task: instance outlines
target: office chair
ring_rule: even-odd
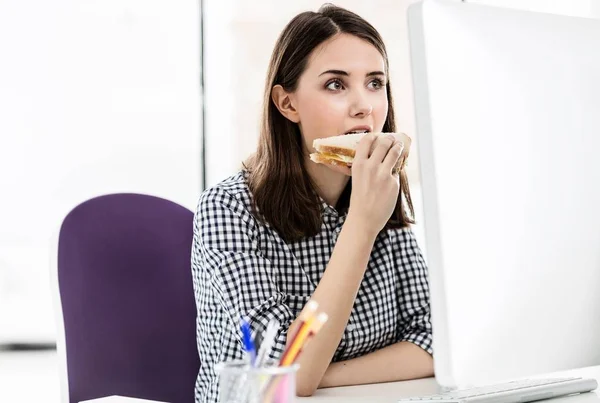
[[[173,202],[153,196],[137,194],[110,194],[88,200],[74,208],[65,218],[58,234],[57,257],[57,275],[60,311],[64,325],[64,342],[67,378],[68,402],[73,403],[85,400],[113,395],[119,395],[175,403],[192,403],[194,399],[194,387],[199,368],[199,361],[195,336],[196,309],[192,281],[190,258],[193,234],[193,212]]]

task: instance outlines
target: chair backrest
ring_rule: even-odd
[[[136,194],[111,194],[89,200],[77,206],[64,219],[58,237],[58,282],[64,327],[69,397],[71,403],[112,395],[120,395],[176,403],[192,403],[194,399],[194,384],[200,367],[195,336],[196,309],[193,290],[190,258],[193,235],[193,212],[173,202],[152,196]]]

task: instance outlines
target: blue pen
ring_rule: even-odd
[[[255,365],[256,357],[256,350],[252,339],[251,330],[250,326],[247,320],[242,319],[241,329],[242,333],[242,338],[244,349],[249,357],[251,367]]]

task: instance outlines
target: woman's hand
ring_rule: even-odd
[[[393,136],[377,136],[369,133],[362,139],[358,145],[351,170],[352,176],[352,191],[349,209],[348,218],[360,223],[361,227],[370,232],[376,234],[381,231],[391,216],[395,208],[400,189],[399,176],[393,170],[399,159],[403,148],[401,143],[397,142]]]

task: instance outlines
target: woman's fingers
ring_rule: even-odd
[[[400,158],[401,158],[404,147],[403,142],[395,142],[387,154],[382,164],[382,169],[387,172],[391,173],[395,175],[399,173],[400,168],[399,163]]]
[[[356,150],[354,159],[354,163],[360,163],[369,159],[373,145],[376,140],[376,135],[369,133],[362,138],[359,143]]]
[[[386,136],[378,136],[377,140],[376,140],[374,148],[369,159],[371,161],[375,164],[381,164],[385,159],[389,151],[393,145],[395,141],[394,137],[390,135]]]

